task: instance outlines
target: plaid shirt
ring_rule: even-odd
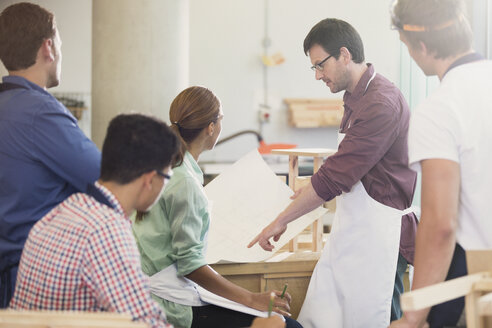
[[[120,312],[129,314],[136,320],[145,322],[154,327],[170,327],[166,321],[165,315],[157,304],[151,298],[147,279],[141,270],[139,254],[131,230],[131,223],[114,195],[97,182],[95,185],[113,208],[98,202],[95,198],[83,193],[74,194],[52,210],[35,225],[30,232],[22,254],[15,291],[10,307],[16,309],[31,309]]]

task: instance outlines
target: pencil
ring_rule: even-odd
[[[276,293],[272,292],[271,291],[269,304],[268,311],[268,317],[272,316],[271,315],[272,310],[273,308],[273,304],[275,296],[275,294]]]
[[[285,283],[282,293],[280,297],[283,299],[287,288],[288,287],[288,283]]]

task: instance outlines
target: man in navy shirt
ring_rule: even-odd
[[[14,291],[17,269],[24,243],[32,226],[50,210],[73,193],[86,190],[87,185],[98,179],[100,164],[100,152],[78,127],[76,120],[65,107],[45,90],[59,84],[61,69],[61,42],[53,14],[38,5],[26,3],[19,3],[7,7],[0,15],[0,59],[9,73],[0,85],[0,276],[0,309],[7,306]]]

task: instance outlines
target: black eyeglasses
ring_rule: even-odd
[[[311,70],[316,71],[316,70],[321,71],[323,70],[323,65],[327,60],[333,56],[334,55],[330,55],[324,59],[320,62],[316,64],[311,67]]]
[[[171,179],[171,175],[169,175],[158,170],[156,170],[156,172],[157,174],[165,179],[169,180]]]

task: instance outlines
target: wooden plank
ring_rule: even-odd
[[[229,263],[211,264],[212,268],[222,275],[260,274],[268,273],[287,272],[312,271],[320,257],[321,253],[319,252],[301,251],[291,255],[279,262],[265,262],[243,263]],[[278,253],[274,255],[280,254]]]
[[[263,277],[265,276],[261,276],[260,281],[260,292],[264,292],[268,291],[267,286],[267,280]]]
[[[4,321],[0,320],[0,328],[148,328],[148,325],[141,323],[133,323],[111,322],[105,321],[97,323],[98,322],[87,322],[83,321],[77,322],[49,322],[43,323],[36,320],[26,320],[22,319],[16,320],[11,319]]]
[[[473,288],[474,290],[482,292],[488,292],[492,291],[492,279],[486,278],[488,279],[483,279],[474,283]]]
[[[292,149],[273,149],[271,153],[273,154],[284,155],[304,156],[309,157],[326,157],[332,155],[337,151],[336,149],[324,148],[296,148]]]
[[[298,237],[296,236],[290,240],[288,244],[288,248],[289,252],[295,252],[299,250]]]
[[[296,155],[289,155],[289,177],[288,181],[289,185],[292,191],[296,192],[296,178],[298,177],[299,173],[298,156]],[[298,249],[297,237],[293,237],[289,242],[289,246],[288,247],[290,252],[296,252]]]
[[[316,104],[317,103],[325,103],[330,104],[334,103],[339,104],[343,104],[343,99],[335,98],[285,98],[284,101],[287,104],[310,103]]]
[[[488,271],[492,271],[492,250],[467,250],[466,253],[467,268],[469,274],[480,272]]]
[[[38,321],[25,320],[21,319],[18,321],[14,321],[10,319],[6,321],[0,321],[0,328],[148,328],[148,325],[141,323],[114,323],[105,321],[100,323],[92,322],[87,323],[83,321],[79,322],[68,322],[64,323],[62,322],[58,323],[50,322],[42,323]]]
[[[341,103],[334,103],[321,102],[317,103],[293,103],[289,105],[289,110],[294,111],[331,111],[338,111],[342,113],[343,113],[343,104]]]
[[[323,246],[323,221],[320,219],[316,219],[311,225],[311,247],[312,251],[317,252],[322,250]],[[306,186],[310,182],[311,176],[307,177],[297,177],[295,180],[295,185],[296,191]],[[297,239],[297,246],[299,249],[299,242]]]
[[[312,224],[312,250],[315,252],[321,251],[323,248],[323,224],[322,220],[318,219]],[[313,174],[314,174],[319,170],[323,163],[323,157],[314,157],[313,168]]]
[[[312,251],[314,252],[318,252],[322,250],[323,248],[323,223],[321,219],[318,219],[312,223]]]
[[[479,297],[477,304],[478,306],[478,311],[477,311],[479,315],[483,315],[492,316],[492,292],[487,294]]]
[[[344,113],[343,100],[341,99],[321,99],[291,98],[283,100],[288,105],[289,123],[292,127],[306,128],[312,128],[328,126],[339,126]]]
[[[319,259],[322,253],[318,252],[305,251],[301,251],[291,255],[282,261],[283,262],[287,262],[291,261],[294,262],[312,262],[316,263]]]
[[[478,304],[479,292],[471,291],[465,297],[465,310],[467,327],[474,328],[483,328],[483,323],[478,312]]]
[[[295,184],[296,180],[296,176],[297,178],[299,174],[298,157],[297,155],[290,154],[292,155],[289,155],[289,178],[288,180],[289,186],[295,193],[296,189]]]
[[[317,156],[314,157],[313,168],[313,174],[317,172],[323,164],[323,157]]]
[[[0,317],[4,318],[13,317],[17,317],[20,313],[26,318],[32,317],[41,318],[64,318],[77,320],[80,318],[84,318],[88,320],[106,320],[104,319],[113,320],[129,321],[132,320],[131,315],[125,313],[103,312],[74,311],[62,311],[40,310],[18,310],[6,309],[4,310],[0,310]]]
[[[262,274],[246,274],[244,275],[223,275],[226,279],[237,285],[242,287],[252,292],[263,292],[262,286],[261,285],[261,281],[260,281],[263,276]]]
[[[107,328],[117,327],[126,328],[141,328],[146,327],[146,324],[138,322],[132,322],[132,318],[127,314],[100,312],[64,311],[44,311],[2,310],[0,313],[0,327],[61,327],[75,327]]]
[[[427,308],[433,305],[438,304],[466,295],[472,290],[474,283],[482,279],[491,277],[491,272],[482,272],[447,281],[434,285],[419,289],[403,294],[400,299],[401,307],[403,311],[414,311]]]
[[[306,233],[305,233],[298,235],[298,246],[300,251],[304,250],[305,251],[310,251],[312,252],[312,236],[311,232],[308,232],[306,237]],[[322,245],[324,245],[327,239],[327,233],[323,233],[322,240]],[[314,253],[318,253],[318,250],[317,252],[313,252]]]
[[[294,110],[290,109],[289,111],[288,122],[290,126],[298,128],[313,128],[326,127],[339,126],[341,122],[343,115],[343,111],[339,110],[326,109],[320,110]]]
[[[309,271],[305,272],[299,272],[279,273],[273,273],[271,274],[267,273],[263,275],[264,278],[269,279],[289,278],[300,277],[311,277],[312,275],[312,271]]]
[[[0,319],[18,318],[20,316],[25,319],[29,319],[33,318],[37,319],[56,320],[58,319],[68,321],[75,321],[79,320],[92,321],[102,321],[106,320],[110,321],[129,322],[133,319],[131,316],[127,314],[111,313],[101,312],[67,311],[29,310],[2,310],[0,313]]]
[[[283,260],[285,261],[268,263],[267,262],[247,263],[214,264],[210,266],[221,275],[233,275],[256,274],[290,272],[301,272],[314,270],[317,260],[311,260],[291,261]]]

